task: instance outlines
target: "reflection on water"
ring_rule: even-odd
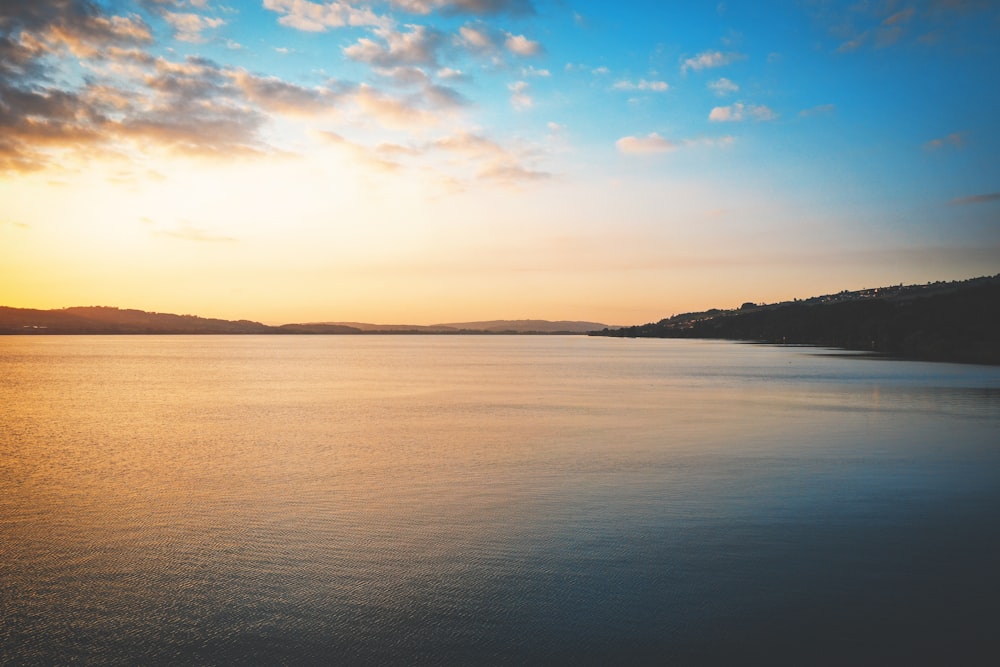
[[[1000,494],[1000,369],[835,356],[813,350],[698,341],[637,341],[568,337],[0,337],[0,663],[451,663],[678,661],[682,664],[758,661],[780,664],[976,663],[996,654]]]

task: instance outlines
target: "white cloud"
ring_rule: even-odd
[[[348,26],[388,26],[387,18],[380,17],[367,8],[356,8],[348,2],[337,1],[324,3],[311,2],[310,0],[264,0],[263,5],[266,9],[282,14],[279,23],[285,26],[308,32],[323,32],[330,28],[338,28]]]
[[[619,151],[624,154],[642,155],[647,154],[657,154],[672,151],[678,148],[679,144],[663,137],[654,132],[644,137],[627,136],[620,139],[616,142],[616,146]]]
[[[469,26],[462,26],[459,30],[460,41],[467,47],[474,51],[492,51],[496,49],[496,45],[491,35],[485,30]]]
[[[391,0],[392,5],[410,13],[421,14],[428,14],[436,9],[451,14],[478,14],[482,15],[507,13],[514,15],[527,15],[535,12],[532,0]]]
[[[366,84],[361,84],[352,95],[350,99],[368,116],[372,118],[385,127],[410,131],[419,130],[437,124],[444,119],[438,114],[431,113],[415,106],[411,102],[392,97]]]
[[[426,84],[430,82],[430,77],[424,70],[418,67],[410,66],[398,66],[386,68],[376,68],[375,72],[381,76],[392,79],[397,83],[406,85],[413,84]]]
[[[533,106],[533,98],[528,94],[529,84],[524,81],[518,81],[508,85],[508,88],[511,92],[511,103],[514,108],[518,110],[524,110]]]
[[[403,32],[387,29],[380,29],[375,32],[386,42],[382,44],[367,38],[361,38],[354,44],[343,49],[343,53],[353,60],[381,67],[421,64],[436,66],[437,60],[436,51],[442,39],[442,34],[435,30],[425,26],[409,25],[410,32]]]
[[[336,133],[328,131],[315,131],[313,134],[326,144],[335,147],[351,157],[356,164],[362,165],[376,172],[392,172],[400,169],[400,164],[396,162],[379,157],[377,148],[374,150],[351,141]]]
[[[192,13],[184,13],[164,12],[163,17],[174,29],[176,38],[181,41],[194,42],[203,42],[202,31],[219,27],[226,23],[223,19],[206,17]]]
[[[523,163],[521,155],[502,146],[487,137],[463,131],[460,131],[452,135],[440,138],[429,144],[426,148],[464,156],[471,164],[477,166],[477,179],[511,185],[522,182],[535,181],[550,178],[551,174],[531,168]]]
[[[597,75],[605,75],[610,72],[609,68],[603,66],[592,69],[592,74]]]
[[[744,55],[734,52],[725,53],[718,51],[706,51],[691,58],[685,59],[680,69],[684,74],[689,70],[699,71],[705,69],[723,66],[744,58]]]
[[[674,151],[679,148],[685,148],[703,146],[726,148],[735,143],[734,137],[727,135],[715,138],[699,138],[674,141],[661,136],[654,132],[644,137],[628,136],[619,139],[616,143],[617,148],[622,154],[639,155],[646,155],[657,154]]]
[[[542,50],[540,42],[530,40],[523,35],[508,34],[504,43],[506,48],[511,52],[517,55],[528,57],[538,55]]]
[[[548,69],[537,69],[532,66],[528,66],[530,67],[522,68],[521,72],[522,76],[527,77],[549,77],[552,75]]]
[[[766,121],[773,120],[778,117],[769,107],[762,105],[746,105],[742,103],[734,103],[733,105],[720,107],[714,107],[709,114],[709,120],[715,122],[736,122],[746,120]]]
[[[668,90],[669,86],[665,81],[648,81],[643,79],[638,82],[624,81],[616,82],[613,87],[615,90],[632,91],[643,91],[664,92]]]
[[[226,73],[248,99],[265,110],[295,116],[322,114],[334,111],[334,104],[337,100],[337,94],[329,89],[320,87],[308,88],[296,85],[274,77],[262,77],[250,74],[244,70],[235,70]]]
[[[541,44],[524,36],[496,30],[480,22],[459,27],[457,43],[473,52],[493,54],[501,50],[501,46],[509,52],[515,55],[525,57],[537,56],[544,51]]]
[[[707,87],[715,92],[718,96],[723,96],[734,93],[739,91],[739,86],[727,78],[722,78],[708,83]]]

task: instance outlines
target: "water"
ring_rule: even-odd
[[[0,337],[0,663],[27,664],[992,664],[1000,648],[1000,368],[878,360],[820,350],[717,342],[559,337],[181,337]]]

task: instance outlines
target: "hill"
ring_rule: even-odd
[[[606,324],[593,322],[575,321],[521,320],[493,320],[485,321],[435,324],[434,325],[376,324],[353,322],[332,322],[313,325],[294,325],[298,326],[346,326],[370,333],[419,333],[464,334],[490,333],[503,334],[584,334],[608,328]]]
[[[544,320],[505,320],[424,326],[416,325],[383,325],[359,323],[331,322],[288,324],[273,326],[246,320],[233,321],[101,306],[97,307],[75,307],[53,310],[43,310],[0,307],[0,334],[254,334],[317,335],[378,334],[581,334],[607,327],[603,324],[582,322],[551,322]]]
[[[191,315],[178,315],[108,307],[76,307],[54,310],[41,310],[0,307],[0,334],[250,334],[273,333],[273,328],[263,324],[246,320],[232,321],[199,317]]]
[[[495,320],[487,321],[443,324],[437,326],[460,330],[473,331],[484,331],[494,333],[544,333],[548,334],[565,333],[573,333],[582,334],[604,329],[608,326],[600,323],[580,321],[513,320]]]
[[[710,338],[792,344],[806,344],[867,351],[896,357],[931,360],[1000,364],[1000,275],[962,281],[891,287],[840,293],[789,302],[761,305],[746,303],[738,309],[686,313],[645,325],[602,330],[594,335],[629,337]]]

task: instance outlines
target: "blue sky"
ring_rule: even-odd
[[[410,322],[530,317],[636,324],[687,310],[791,298],[868,286],[970,277],[1000,271],[1000,99],[995,74],[1000,64],[1000,8],[979,0],[619,3],[525,0],[263,1],[147,0],[133,2],[5,1],[0,16],[0,303],[29,307],[104,304],[270,321],[347,320]]]

